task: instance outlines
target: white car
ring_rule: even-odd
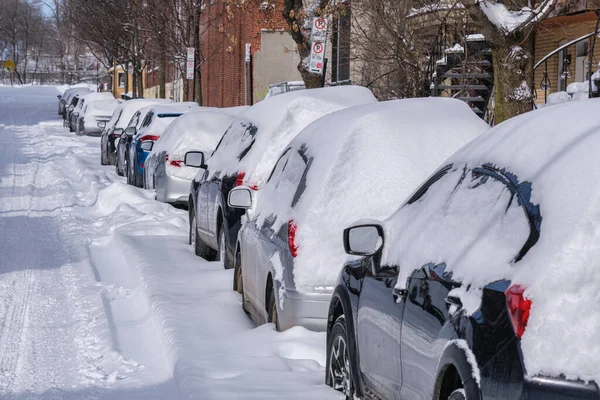
[[[202,154],[203,164],[207,162],[223,134],[230,125],[234,117],[227,113],[216,111],[206,111],[202,110],[188,113],[178,118],[168,126],[160,138],[154,145],[151,153],[145,161],[145,188],[156,189],[156,197],[158,201],[187,206],[189,194],[190,184],[201,165],[195,166],[186,165],[185,158],[188,152]]]
[[[243,294],[243,306],[257,323],[273,322],[281,331],[297,325],[319,331],[326,330],[329,302],[339,273],[346,259],[341,233],[348,224],[363,218],[385,218],[392,214],[409,194],[442,162],[454,152],[489,128],[465,103],[455,99],[430,98],[391,101],[352,107],[328,115],[312,123],[293,139],[280,156],[266,184],[257,192],[244,185],[231,190],[228,205],[247,209],[247,219],[239,233],[235,256],[234,288]]]
[[[111,118],[114,111],[120,103],[120,101],[115,99],[109,100],[91,100],[86,102],[78,118],[76,126],[76,134],[81,135],[100,136],[106,126],[106,124]]]

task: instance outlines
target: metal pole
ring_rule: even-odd
[[[96,78],[97,87],[97,91],[99,91],[99,62],[97,62],[96,76],[97,80]]]
[[[245,60],[243,62],[244,72],[243,70],[244,80],[244,105],[248,105],[248,97],[247,78],[247,64]]]
[[[254,104],[253,97],[253,88],[254,90],[253,83],[253,56],[254,55],[250,54],[249,72],[250,88],[250,105],[252,105]]]
[[[324,58],[323,68],[321,80],[321,87],[324,87],[325,85],[326,75],[328,60],[327,58]]]
[[[548,89],[546,80],[547,78],[547,60],[546,60],[544,65],[544,81],[545,79],[544,86],[544,103],[547,104],[547,91]]]
[[[589,98],[592,94],[592,68],[593,56],[596,38],[598,34],[598,30],[600,22],[600,10],[596,10],[597,20],[594,33],[592,40],[592,43],[589,56],[588,76],[589,88],[588,96]]]

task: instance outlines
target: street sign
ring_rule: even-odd
[[[328,23],[326,19],[322,17],[314,17],[313,21],[310,40],[313,42],[322,42],[326,41],[327,35],[327,31]]]
[[[325,42],[311,42],[311,49],[309,67],[309,72],[319,73],[323,73],[323,65],[325,54]]]
[[[191,47],[189,47],[185,50],[187,50],[186,73],[186,79],[191,80],[195,79],[194,78],[194,74],[195,64],[194,60],[195,52],[195,48]]]
[[[186,79],[190,80],[193,79],[194,79],[194,62],[193,60],[191,61],[187,61],[186,64]]]
[[[12,72],[16,67],[15,63],[11,60],[9,59],[3,63],[3,67],[9,72]]]
[[[251,45],[250,43],[246,43],[245,46],[245,62],[250,62],[251,60]]]

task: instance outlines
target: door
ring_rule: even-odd
[[[385,268],[374,273],[370,267],[363,281],[359,300],[356,325],[356,332],[360,371],[368,393],[372,392],[378,397],[388,399],[398,399],[403,379],[400,359],[401,345],[401,326],[405,303],[403,299],[394,294],[394,288],[397,282],[398,272],[397,268]]]

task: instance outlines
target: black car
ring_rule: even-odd
[[[589,363],[570,367],[598,345],[581,339],[587,330],[561,321],[581,308],[589,320],[588,301],[580,300],[581,293],[597,293],[593,286],[584,288],[590,278],[588,261],[579,262],[582,252],[592,253],[589,231],[581,231],[585,246],[572,244],[578,228],[595,216],[589,212],[596,190],[597,161],[583,156],[600,142],[600,124],[593,117],[598,101],[590,101],[589,115],[572,105],[551,108],[502,123],[452,156],[446,165],[425,182],[393,216],[383,222],[361,221],[343,231],[345,250],[350,256],[339,277],[328,313],[326,382],[350,398],[455,400],[466,399],[600,399],[600,391],[594,382],[573,379],[578,376],[590,376]],[[548,359],[546,347],[556,348],[556,362],[538,361]],[[581,128],[565,129],[570,115],[581,123]],[[579,305],[566,313],[568,304],[578,301]],[[551,265],[557,254],[563,256],[556,265]],[[579,179],[583,170],[588,178]]]

